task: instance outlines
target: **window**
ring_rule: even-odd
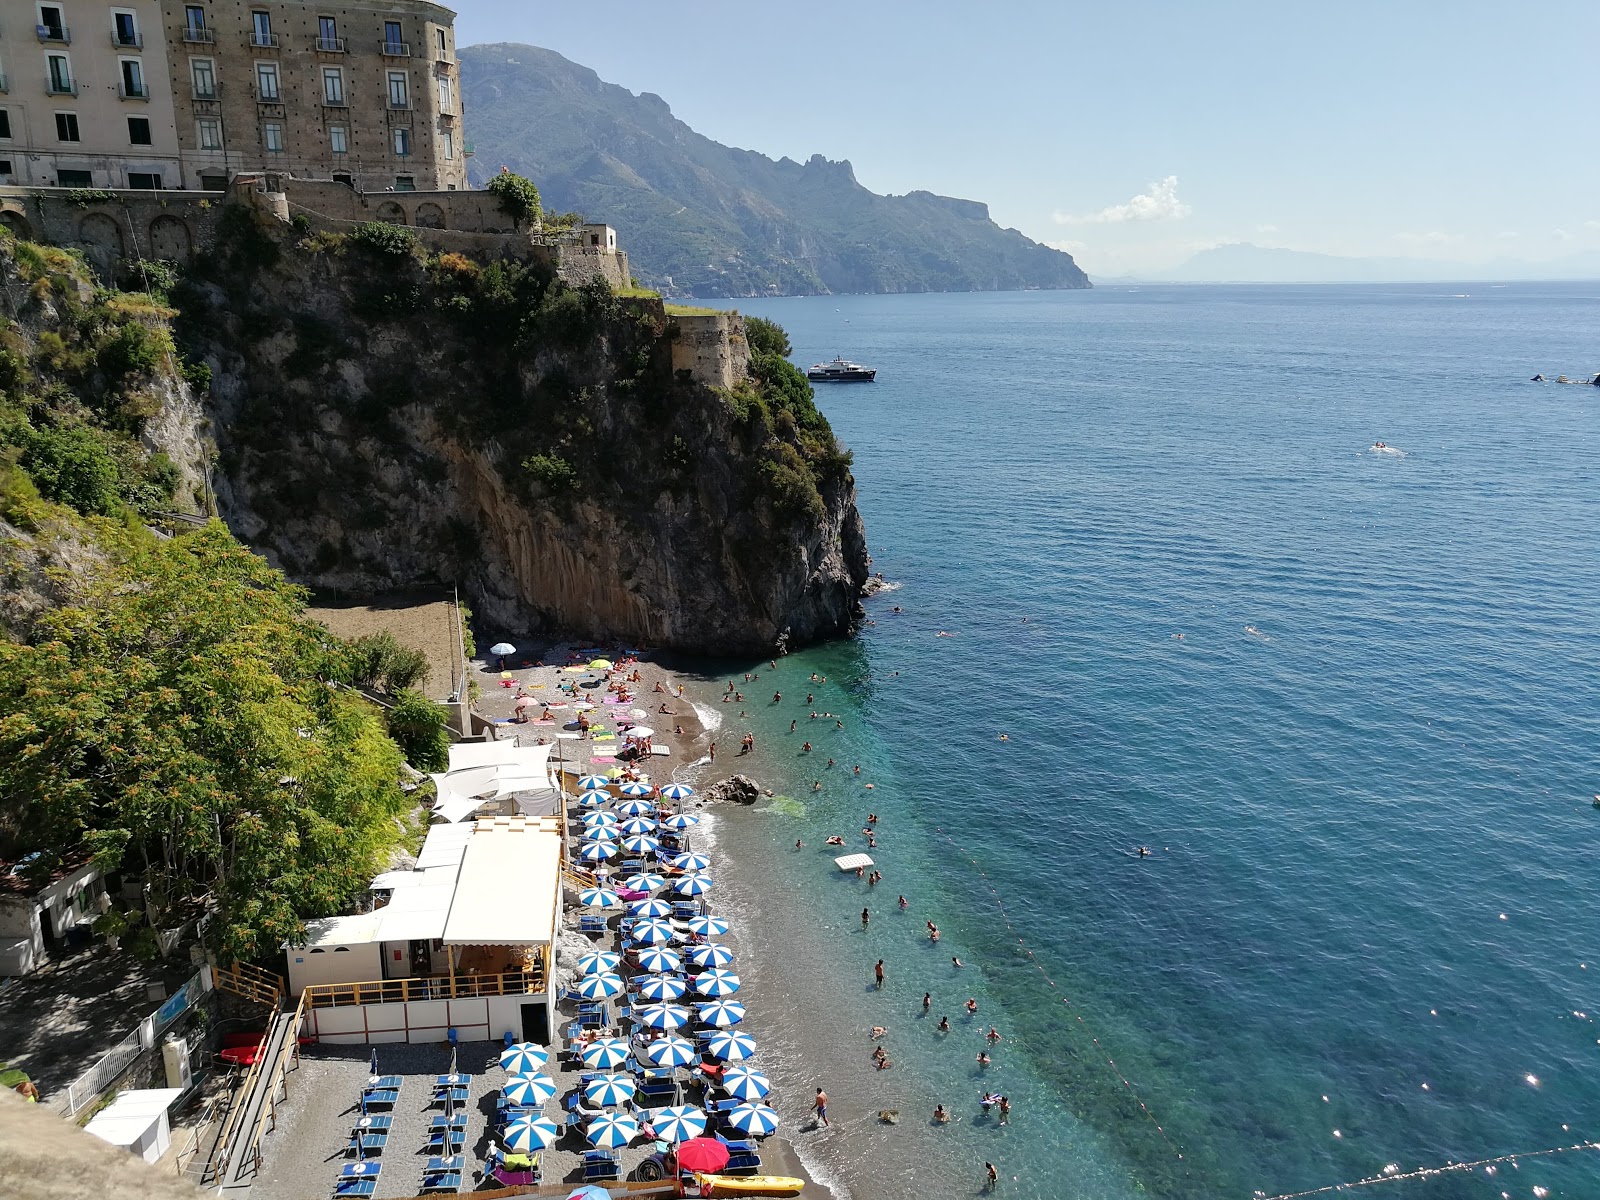
[[[192,76],[195,99],[214,99],[217,95],[214,62],[208,59],[192,59]]]
[[[137,30],[135,15],[130,12],[114,11],[112,15],[114,24],[113,35],[115,44],[120,47],[139,47],[141,43]]]
[[[403,128],[393,129],[393,146],[395,155],[406,156],[411,153],[411,130]]]
[[[76,169],[58,169],[57,178],[57,185],[64,188],[87,188],[93,186],[93,179],[91,171]]]
[[[441,142],[443,149],[445,160],[453,160],[455,156],[454,141],[453,134],[449,131],[443,131],[440,135]]]
[[[197,123],[199,149],[209,151],[219,151],[223,149],[221,126],[220,121],[213,119],[201,119]]]
[[[129,117],[128,125],[130,144],[135,145],[148,146],[152,144],[150,120],[144,117]]]
[[[437,54],[441,59],[447,56],[446,34],[444,28],[436,28],[436,34]]]
[[[0,159],[0,177],[4,177],[9,178],[13,173],[13,165],[11,159]]]
[[[63,41],[67,39],[62,10],[59,6],[49,5],[41,5],[39,11],[40,23],[38,31],[40,36],[48,40]]]
[[[415,181],[414,176],[401,175],[396,177],[395,191],[415,191]]]
[[[130,172],[128,173],[129,187],[135,190],[159,190],[162,186],[162,176],[158,173]]]
[[[348,137],[346,128],[341,126],[331,126],[329,130],[330,148],[332,153],[339,154],[348,153]]]
[[[139,60],[123,58],[120,62],[121,74],[121,94],[128,98],[148,98],[142,75],[142,65]]]
[[[63,54],[51,54],[47,56],[48,68],[48,90],[55,94],[67,94],[73,92],[72,78],[69,58]]]
[[[397,21],[390,21],[386,20],[384,24],[384,52],[388,54],[400,54],[403,41],[401,23]]]
[[[284,150],[283,139],[283,124],[274,122],[266,122],[263,127],[263,141],[265,149],[270,152],[280,153]]]
[[[13,136],[11,130],[10,113],[8,109],[0,109],[0,139],[9,139]]]
[[[58,140],[66,142],[76,142],[80,140],[77,115],[73,113],[55,113],[55,120]]]
[[[342,69],[337,67],[323,68],[323,81],[324,103],[328,105],[343,106],[345,102]]]
[[[337,52],[343,49],[337,33],[336,18],[324,16],[318,18],[319,24],[319,33],[317,45],[317,49],[323,51]]]
[[[205,35],[207,29],[205,9],[198,5],[187,5],[184,10],[185,16],[185,37],[191,40],[209,40]]]
[[[257,63],[256,68],[258,91],[258,101],[266,103],[275,103],[280,101],[279,77],[277,63]]]
[[[252,44],[261,47],[269,47],[275,44],[271,28],[271,20],[270,13],[265,11],[252,11]]]
[[[389,106],[395,109],[405,109],[409,107],[408,98],[408,74],[403,71],[391,71],[387,74]]]
[[[451,112],[452,100],[452,81],[447,77],[440,77],[438,82],[439,105],[442,112]]]

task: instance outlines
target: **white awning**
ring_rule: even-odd
[[[465,847],[473,832],[473,826],[469,824],[441,824],[431,826],[417,861],[417,869],[428,870],[445,866],[458,866],[465,851]]]
[[[455,945],[543,945],[553,940],[559,909],[561,837],[538,821],[515,816],[477,821],[465,852],[442,940]]]
[[[390,942],[437,939],[442,937],[451,903],[457,878],[455,870],[444,869],[417,873],[428,883],[427,876],[435,877],[429,886],[414,886],[396,891],[389,904],[375,911],[378,921],[375,940]]]
[[[515,740],[495,740],[495,741],[459,743],[449,746],[449,773],[480,767],[495,766],[516,761],[522,752]]]

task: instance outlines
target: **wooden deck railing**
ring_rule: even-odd
[[[278,1012],[286,986],[282,978],[274,973],[247,963],[242,962],[212,968],[213,986],[266,1006],[273,1012]]]
[[[261,1141],[270,1126],[275,1129],[275,1122],[278,1090],[281,1086],[287,1099],[286,1076],[292,1062],[298,1066],[300,1031],[308,1005],[304,994],[290,1021],[266,1082],[267,1102],[262,1108],[243,1150],[244,1158],[253,1164],[253,1170],[259,1171],[261,1163]]]
[[[473,974],[459,973],[454,976],[433,976],[349,983],[308,985],[303,993],[302,1002],[315,1009],[367,1005],[534,994],[543,992],[550,977],[550,947],[542,946],[533,969],[492,974]]]

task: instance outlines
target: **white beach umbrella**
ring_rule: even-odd
[[[643,1052],[646,1060],[653,1066],[667,1068],[687,1066],[699,1060],[699,1054],[693,1043],[684,1038],[676,1036],[666,1036],[652,1041],[646,1045]]]
[[[609,787],[611,781],[604,775],[592,774],[580,778],[578,787],[582,790],[603,790]]]
[[[688,990],[687,982],[675,976],[662,974],[645,976],[634,981],[639,996],[648,1001],[673,1001],[682,997]]]
[[[632,797],[641,797],[650,796],[654,789],[648,784],[642,782],[634,781],[622,785],[619,789],[622,795]]]
[[[735,973],[724,969],[713,969],[694,976],[691,981],[694,990],[703,995],[714,998],[730,995],[738,991],[741,985],[740,977]]]
[[[589,1103],[605,1107],[610,1107],[626,1103],[634,1098],[637,1086],[632,1076],[612,1074],[594,1079],[584,1086],[584,1096]]]
[[[722,1073],[721,1081],[724,1089],[733,1097],[742,1101],[760,1100],[771,1092],[771,1081],[763,1072],[753,1067],[737,1065],[728,1067]]]
[[[741,1061],[753,1057],[758,1050],[754,1039],[735,1030],[720,1030],[705,1040],[706,1049],[713,1057],[726,1061]]]
[[[683,962],[678,952],[670,947],[658,946],[641,949],[637,955],[637,960],[641,968],[649,972],[660,973],[676,972],[682,970]]]
[[[680,895],[689,896],[703,895],[711,890],[713,886],[713,880],[708,874],[694,873],[685,876],[677,881],[672,890]]]
[[[550,1119],[534,1114],[519,1114],[508,1122],[502,1134],[502,1141],[507,1149],[513,1153],[526,1154],[549,1148],[561,1137],[561,1129]]]
[[[655,811],[655,805],[652,801],[636,798],[628,798],[616,804],[616,811],[626,817],[640,817]]]
[[[692,1017],[689,1009],[683,1006],[669,1003],[658,1003],[641,1007],[634,1012],[635,1019],[648,1028],[670,1031],[679,1029],[690,1023]]]
[[[729,999],[719,999],[695,1005],[700,1022],[720,1028],[730,1027],[742,1021],[747,1014],[745,1007],[741,1002]]]
[[[725,935],[729,932],[730,925],[728,921],[722,918],[710,915],[702,915],[692,918],[688,923],[688,932],[694,935],[705,937]]]
[[[498,642],[490,647],[489,653],[497,657],[503,657],[511,655],[516,652],[516,647],[508,642]]]
[[[642,725],[636,725],[621,731],[624,737],[635,738],[641,739],[654,737],[656,732],[653,728]]]
[[[607,973],[584,976],[576,985],[577,994],[588,1000],[598,1000],[607,999],[621,994],[624,989],[624,983],[618,975]]]
[[[596,908],[608,908],[617,906],[620,902],[620,898],[615,891],[602,887],[592,887],[584,889],[579,893],[580,901],[586,906]]]
[[[708,943],[689,947],[686,952],[688,959],[696,966],[702,968],[725,967],[733,961],[734,955],[731,949],[721,943]]]
[[[580,1052],[580,1058],[583,1065],[589,1069],[609,1070],[619,1067],[627,1061],[630,1053],[627,1041],[619,1038],[602,1038],[584,1046]]]
[[[679,813],[665,819],[662,823],[665,827],[675,830],[683,830],[699,824],[701,819],[697,814]]]
[[[532,1043],[520,1043],[507,1048],[500,1056],[499,1065],[512,1075],[537,1072],[547,1065],[549,1060],[549,1050]]]
[[[670,865],[677,869],[690,872],[701,872],[707,870],[711,864],[710,857],[702,853],[682,853],[670,860]]]
[[[594,975],[614,972],[621,963],[621,956],[615,952],[605,951],[592,951],[581,956],[577,962],[578,971],[584,975]]]
[[[548,1075],[541,1073],[521,1075],[509,1079],[502,1089],[503,1094],[508,1102],[519,1106],[536,1107],[545,1103],[555,1095],[558,1089],[556,1084]]]
[[[599,1148],[618,1149],[626,1146],[639,1132],[638,1122],[631,1116],[622,1113],[606,1112],[590,1120],[587,1130],[589,1143]]]
[[[766,1104],[743,1103],[733,1108],[725,1117],[726,1122],[734,1128],[758,1137],[770,1135],[777,1128],[779,1121],[778,1114]]]
[[[663,887],[666,881],[662,875],[649,872],[640,872],[629,876],[622,880],[622,886],[632,891],[653,892]]]
[[[667,799],[680,800],[692,797],[695,793],[695,789],[691,785],[675,782],[667,785],[661,789],[661,795]]]
[[[644,855],[653,854],[660,849],[661,844],[658,839],[647,834],[635,834],[623,838],[621,844],[624,849],[631,853]]]
[[[664,945],[670,943],[677,935],[670,923],[657,919],[647,919],[636,923],[628,934],[631,941],[637,945],[644,946]]]
[[[706,1131],[708,1122],[706,1114],[700,1108],[686,1105],[666,1107],[650,1112],[647,1116],[650,1126],[659,1140],[675,1144],[703,1135]]]

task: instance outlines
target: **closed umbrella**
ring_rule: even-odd
[[[654,834],[658,827],[654,820],[640,816],[633,816],[623,820],[618,827],[623,835]]]
[[[686,952],[689,959],[695,966],[702,968],[724,967],[731,963],[734,957],[732,950],[723,944],[709,943],[690,947]]]
[[[626,817],[640,817],[655,811],[655,806],[653,802],[645,799],[631,797],[620,802],[616,806],[616,811]]]
[[[690,1065],[698,1060],[699,1054],[693,1043],[684,1038],[676,1036],[667,1036],[654,1040],[646,1045],[643,1052],[647,1062],[656,1067],[671,1068]]]
[[[719,1172],[728,1164],[731,1155],[727,1143],[715,1138],[701,1137],[682,1143],[677,1150],[677,1156],[681,1169],[692,1172]]]
[[[723,1071],[721,1079],[722,1086],[731,1096],[741,1101],[751,1101],[763,1099],[771,1090],[771,1081],[764,1073],[754,1067],[744,1066],[730,1066]]]
[[[691,785],[675,782],[665,786],[661,790],[661,795],[667,799],[676,800],[686,799],[694,795],[695,790]]]
[[[688,1024],[692,1018],[688,1007],[667,1003],[658,1003],[645,1006],[635,1011],[634,1018],[649,1028],[669,1031],[679,1029]]]
[[[662,875],[648,872],[640,872],[626,877],[622,882],[622,886],[632,891],[653,892],[658,890],[664,886],[666,881]]]
[[[666,1107],[651,1112],[648,1117],[652,1129],[659,1140],[677,1144],[702,1135],[707,1131],[707,1115],[697,1107],[685,1105]]]
[[[728,934],[730,926],[729,922],[722,918],[709,915],[703,915],[692,918],[688,923],[688,933],[703,937],[718,936]]]
[[[654,789],[646,783],[636,781],[623,784],[619,789],[622,795],[632,797],[639,797],[650,796]]]
[[[609,787],[610,780],[602,775],[593,774],[582,777],[579,781],[579,789],[584,790],[603,790]]]
[[[592,841],[585,844],[579,851],[579,858],[587,862],[597,862],[606,861],[616,856],[618,850],[614,843],[603,841]]]
[[[537,1072],[547,1065],[549,1060],[549,1051],[532,1043],[520,1043],[507,1048],[500,1056],[499,1062],[501,1067],[512,1075]]]
[[[754,1039],[742,1033],[732,1030],[723,1030],[715,1033],[706,1040],[706,1050],[715,1057],[725,1061],[740,1061],[753,1057],[758,1050]]]
[[[637,1085],[631,1076],[613,1074],[603,1076],[590,1081],[584,1088],[584,1096],[589,1103],[603,1107],[610,1107],[626,1103],[634,1097]]]
[[[561,1135],[561,1129],[550,1119],[534,1114],[520,1114],[508,1121],[502,1134],[502,1140],[507,1150],[516,1153],[526,1154],[545,1149],[554,1144]]]
[[[672,903],[662,899],[653,897],[648,899],[629,903],[626,910],[629,916],[648,919],[653,918],[659,919],[670,917],[673,911]]]
[[[602,887],[592,887],[584,889],[579,893],[580,901],[586,906],[596,908],[608,908],[616,906],[620,903],[620,898],[615,891]]]
[[[740,978],[736,973],[723,969],[712,969],[695,976],[692,980],[692,985],[696,991],[703,995],[714,998],[733,994],[738,991],[741,984]]]
[[[607,951],[592,951],[581,956],[576,964],[582,975],[594,975],[614,972],[621,963],[621,955]]]
[[[617,1149],[624,1147],[639,1133],[639,1126],[636,1119],[624,1113],[606,1112],[590,1120],[587,1130],[587,1136],[590,1143],[598,1148]]]
[[[660,849],[661,844],[658,839],[647,834],[637,834],[624,837],[621,842],[622,848],[633,854],[653,854]]]
[[[635,924],[629,933],[630,940],[636,945],[645,946],[665,945],[671,942],[677,934],[669,922],[655,919],[641,921]]]
[[[620,994],[624,989],[623,980],[612,972],[585,976],[575,985],[579,995],[588,1000],[598,1000],[607,999]]]
[[[726,1122],[734,1128],[758,1137],[770,1135],[777,1127],[779,1121],[778,1114],[768,1105],[760,1103],[744,1103],[737,1106],[725,1115]]]
[[[695,1005],[701,1022],[720,1028],[725,1028],[740,1023],[747,1014],[744,1005],[739,1001],[727,999],[719,999]]]
[[[689,988],[683,979],[670,975],[650,975],[635,980],[637,992],[643,999],[656,1002],[677,1000],[683,996]]]
[[[629,1059],[629,1046],[625,1040],[617,1038],[601,1038],[583,1047],[579,1055],[584,1066],[591,1069],[610,1070],[621,1066]]]
[[[674,830],[683,830],[700,823],[700,818],[697,814],[680,813],[666,818],[663,824],[667,827]]]
[[[710,891],[713,886],[713,881],[709,875],[697,873],[684,876],[675,884],[673,890],[678,894],[688,896],[695,896],[702,895]]]
[[[655,973],[681,972],[683,965],[681,957],[675,949],[663,946],[643,948],[638,952],[637,961],[643,970]]]
[[[710,857],[702,853],[691,853],[679,854],[670,860],[670,865],[679,870],[690,872],[702,872],[708,869],[711,864]]]
[[[516,1105],[528,1107],[538,1107],[552,1098],[557,1092],[557,1085],[549,1076],[542,1073],[515,1076],[503,1086],[502,1091],[507,1101]]]

